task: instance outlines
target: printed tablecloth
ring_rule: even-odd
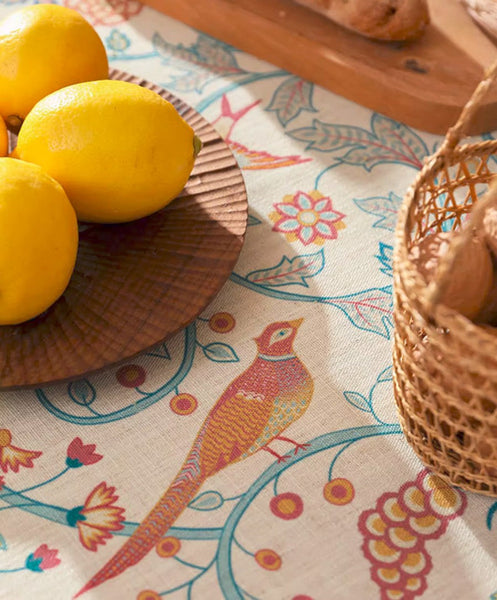
[[[34,390],[1,393],[0,404],[0,598],[8,600],[67,600],[86,587],[80,598],[158,600],[376,600],[489,600],[497,597],[497,502],[449,487],[424,469],[400,433],[393,397],[391,363],[393,230],[402,196],[441,137],[421,133],[357,105],[130,0],[62,0],[92,22],[105,42],[111,65],[166,87],[202,113],[226,139],[243,171],[250,203],[246,242],[233,273],[213,303],[186,330],[146,354],[96,376]],[[24,3],[1,0],[0,18]]]

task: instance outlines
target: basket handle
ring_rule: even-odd
[[[471,121],[483,100],[489,91],[497,76],[497,59],[485,72],[483,78],[475,89],[472,95],[462,110],[455,124],[448,129],[444,141],[436,154],[438,156],[447,154],[452,152],[466,134],[466,129]]]
[[[470,242],[475,231],[480,231],[486,209],[497,201],[497,184],[490,183],[489,190],[472,208],[469,219],[458,235],[452,240],[447,251],[440,260],[435,277],[428,285],[426,291],[426,298],[430,311],[440,300],[448,286],[453,265],[459,255]],[[442,144],[433,157],[434,160],[439,160],[452,153],[455,148],[466,134],[466,129],[497,77],[497,59],[485,72],[484,76],[461,112],[457,121],[448,131]]]
[[[485,72],[483,78],[478,85],[462,110],[455,124],[448,129],[444,140],[437,151],[429,158],[411,186],[409,200],[404,203],[404,219],[399,217],[398,230],[404,236],[408,236],[409,224],[409,215],[416,198],[416,188],[423,181],[427,173],[436,169],[437,165],[443,165],[447,157],[451,155],[461,140],[466,134],[466,129],[497,77],[497,59]],[[441,258],[434,279],[427,285],[424,297],[428,309],[431,313],[435,305],[437,305],[447,288],[453,266],[459,254],[469,243],[476,230],[480,231],[486,209],[497,200],[497,184],[490,183],[489,189],[483,198],[473,206],[468,220],[458,235],[451,240],[448,250]]]
[[[426,292],[426,298],[429,304],[430,312],[439,302],[446,290],[450,280],[454,263],[470,242],[475,232],[482,232],[482,224],[487,208],[497,203],[497,181],[495,176],[490,182],[488,191],[485,194],[478,202],[473,205],[469,218],[458,234],[454,236],[450,243],[447,251],[441,258],[436,273],[435,278],[428,284]]]

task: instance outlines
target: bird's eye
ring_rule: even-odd
[[[292,332],[292,328],[281,328],[283,329],[276,330],[272,335],[270,341],[270,345],[274,343],[282,340],[285,339],[290,336]]]

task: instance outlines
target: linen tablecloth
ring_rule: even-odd
[[[425,470],[401,434],[393,398],[391,362],[393,230],[402,196],[441,137],[422,133],[366,109],[145,7],[135,0],[61,0],[64,5],[77,9],[93,24],[104,41],[111,65],[162,85],[191,105],[215,126],[231,148],[244,175],[250,203],[246,241],[233,273],[214,301],[186,330],[149,352],[96,376],[34,390],[5,392],[0,397],[0,598],[8,600],[71,599],[128,539],[182,469],[165,502],[168,510],[180,513],[157,545],[138,563],[80,597],[89,599],[188,600],[415,600],[489,600],[497,597],[497,503],[492,499],[452,489]],[[272,442],[268,451],[226,456],[223,444],[228,436],[251,436],[251,419],[265,418],[258,409],[270,393],[275,368],[285,390],[271,418],[281,421],[282,438]],[[199,446],[192,445],[205,421],[213,428],[210,469],[193,485],[183,483],[199,477]],[[251,415],[227,411],[208,415],[219,398],[230,390],[255,407]],[[0,18],[25,3],[1,0]],[[271,352],[279,343],[287,352]]]

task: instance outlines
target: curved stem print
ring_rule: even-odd
[[[229,516],[223,528],[219,543],[217,566],[218,579],[225,598],[232,600],[245,600],[233,576],[232,559],[232,546],[236,529],[246,510],[262,490],[278,475],[300,461],[324,450],[361,439],[381,435],[400,434],[401,430],[398,424],[390,425],[375,425],[352,428],[329,433],[316,438],[309,443],[309,448],[300,455],[294,456],[284,463],[276,463],[269,467],[250,487],[245,495],[236,505]]]
[[[343,296],[333,297],[300,294],[258,284],[236,273],[230,274],[230,280],[257,293],[273,298],[293,302],[306,302],[322,304],[333,306],[341,310],[353,325],[360,329],[380,335],[389,339],[392,325],[392,315],[393,309],[392,302],[391,285],[383,288],[371,288],[357,293]],[[371,310],[375,312],[375,321],[371,320]]]
[[[322,177],[330,170],[334,168],[340,164],[341,163],[337,162],[330,165],[325,168],[317,175],[315,180],[314,187],[315,190],[319,189],[319,184]]]
[[[145,60],[157,57],[157,52],[153,51],[148,53],[140,54],[128,54],[122,53],[115,55],[108,56],[109,62],[120,61],[141,60]]]
[[[22,571],[26,569],[25,565],[21,567],[10,569],[0,569],[0,574],[14,573]]]
[[[401,433],[400,425],[395,424],[389,425],[372,425],[337,431],[323,435],[309,442],[309,447],[304,453],[292,456],[286,463],[275,463],[269,467],[239,499],[229,517],[225,527],[209,528],[197,528],[172,527],[167,534],[185,540],[213,540],[226,537],[231,522],[236,525],[247,508],[265,486],[293,465],[314,454],[339,445],[352,443],[360,439],[380,435],[397,434]],[[0,500],[10,505],[1,509],[14,508],[21,509],[51,521],[68,526],[67,517],[69,510],[63,507],[45,503],[31,498],[23,493],[4,486],[0,494]],[[122,530],[116,531],[113,535],[130,536],[138,526],[137,522],[124,521]],[[231,540],[234,530],[232,524],[232,532],[229,536]]]
[[[356,441],[374,436],[400,434],[401,430],[398,424],[376,424],[336,431],[319,436],[308,443],[305,452],[288,457],[286,462],[274,463],[259,476],[243,495],[239,496],[223,527],[213,528],[192,528],[172,527],[167,534],[183,540],[219,540],[217,552],[209,564],[205,567],[177,558],[184,565],[199,571],[195,576],[175,588],[163,591],[160,595],[164,596],[186,588],[191,599],[193,585],[199,579],[216,563],[219,584],[225,598],[232,600],[245,600],[248,593],[242,590],[235,581],[232,564],[232,550],[233,544],[248,555],[253,556],[235,537],[235,531],[247,509],[267,485],[278,480],[281,474],[294,465],[305,459],[325,450],[339,446],[343,446],[335,456],[330,467],[330,475],[338,456]],[[71,511],[63,507],[44,503],[26,496],[26,492],[41,486],[60,477],[65,470],[44,482],[21,491],[17,491],[5,486],[0,493],[0,497],[8,506],[1,509],[17,508],[65,526],[70,526],[68,517]],[[116,531],[113,535],[131,536],[140,523],[123,522],[123,529]]]
[[[488,511],[486,520],[487,528],[490,530],[492,526],[492,522],[494,515],[497,511],[497,502],[494,502]]]
[[[70,467],[65,467],[62,471],[48,479],[44,481],[29,487],[13,492],[14,493],[25,493],[44,486],[58,479],[70,470]],[[4,499],[5,496],[2,494],[0,494],[0,499]]]
[[[354,439],[343,446],[335,455],[330,464],[329,470],[328,473],[328,480],[330,481],[332,478],[333,469],[340,455],[354,443],[359,440],[355,439]]]
[[[185,566],[199,570],[205,572],[206,567],[205,567],[191,563],[177,556],[174,556],[173,559],[177,562]]]
[[[374,394],[376,387],[385,381],[381,378],[385,371],[383,371],[380,375],[378,379],[373,386],[370,391],[369,398],[369,407],[372,415],[376,421],[380,424],[387,424],[387,422],[380,418],[377,414],[374,405]]]
[[[21,508],[30,507],[31,505],[31,503],[26,503],[28,504],[11,505],[0,507],[0,512],[17,508]]]
[[[192,587],[197,580],[207,573],[216,561],[217,555],[214,556],[214,557],[206,567],[201,569],[203,570],[192,578],[185,582],[171,589],[160,592],[159,595],[163,596],[168,595],[175,592],[188,587],[190,591]]]
[[[244,597],[244,600],[246,599],[249,600],[259,600],[257,597],[251,594],[242,588],[240,586],[239,588],[241,592]]]
[[[185,329],[184,335],[185,337],[183,357],[180,367],[173,377],[157,390],[148,394],[129,406],[106,414],[94,413],[94,416],[85,416],[73,415],[62,410],[52,404],[43,389],[37,389],[35,392],[41,404],[51,413],[57,417],[68,422],[80,425],[91,425],[107,423],[125,418],[133,415],[145,409],[159,401],[165,396],[176,389],[178,385],[182,382],[192,367],[196,345],[196,329],[195,322]]]
[[[68,526],[67,516],[69,509],[62,507],[45,503],[33,499],[4,485],[0,494],[0,501],[6,502],[9,506],[0,508],[0,510],[6,509],[17,508],[59,524]],[[194,529],[178,527],[171,527],[169,534],[183,540],[214,540],[219,539],[222,528],[210,528]],[[114,532],[115,536],[131,536],[140,523],[125,521],[121,530]]]
[[[249,556],[253,557],[254,555],[254,553],[253,553],[248,550],[237,540],[235,536],[233,536],[233,541],[236,546],[244,553]]]
[[[288,75],[288,71],[277,70],[272,72],[244,74],[244,76],[237,79],[231,83],[219,89],[202,99],[195,107],[196,110],[201,113],[212,104],[218,100],[224,95],[237,88],[243,85],[247,85],[255,82],[261,80],[278,77],[283,77]]]
[[[43,517],[57,522],[61,524],[70,525],[68,516],[71,511],[51,505],[45,504],[35,500],[30,499],[25,504],[17,503],[23,496],[17,492],[7,488],[6,493],[2,494],[0,498],[8,502],[14,502],[9,506],[0,508],[0,510],[5,510],[15,508],[22,508]],[[220,530],[212,529],[204,529],[197,532],[193,529],[181,528],[172,527],[170,532],[180,539],[191,540],[214,540],[219,538]],[[173,592],[188,587],[189,595],[196,580],[203,576],[211,567],[216,559],[216,554],[207,566],[197,565],[177,557],[173,557],[176,561],[200,572],[183,584],[178,586],[173,589],[164,591],[161,595],[167,595]],[[124,529],[119,533],[122,535],[131,535],[139,523],[124,523]],[[13,573],[25,570],[30,566],[28,564],[21,567],[5,569],[0,569],[0,575]],[[17,500],[12,500],[15,495]]]

